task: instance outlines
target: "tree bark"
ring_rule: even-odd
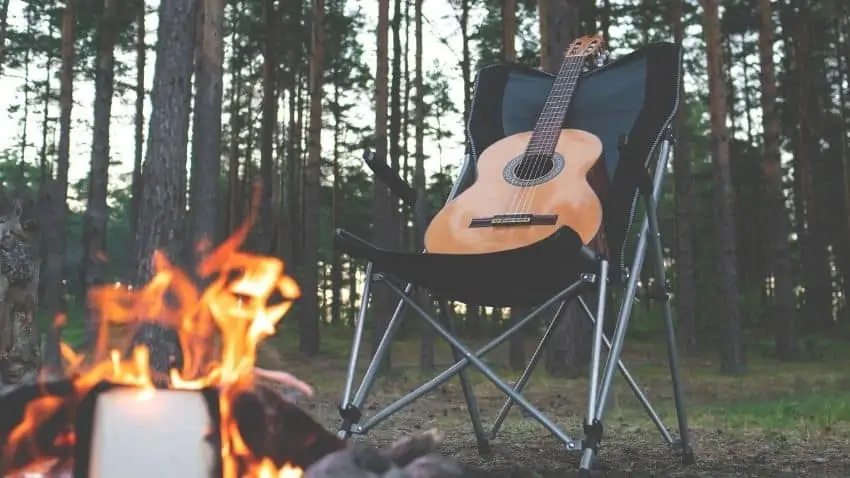
[[[778,360],[792,360],[798,357],[795,320],[795,299],[793,286],[789,237],[790,228],[788,221],[789,214],[783,191],[780,146],[781,124],[776,102],[777,92],[773,55],[774,29],[772,18],[772,9],[769,0],[759,0],[759,48],[761,72],[761,100],[764,143],[764,154],[762,162],[767,192],[765,217],[769,218],[770,267],[774,281],[774,296],[772,311]]]
[[[401,0],[393,0],[393,16],[390,24],[393,45],[389,96],[390,110],[388,138],[389,142],[389,156],[391,168],[398,173],[402,173],[401,167],[402,153],[402,91],[401,87],[402,75],[402,59],[403,53],[401,41],[401,34],[403,15]],[[396,249],[400,247],[402,232],[402,219],[399,199],[394,195],[390,195],[389,214],[390,222],[388,226],[388,238],[391,242],[387,243],[387,247]]]
[[[676,309],[679,324],[678,331],[678,341],[687,355],[695,355],[697,350],[696,325],[696,291],[693,224],[693,199],[689,129],[687,123],[687,98],[683,85],[679,92],[680,104],[676,119],[677,141],[673,168],[675,195],[675,239],[676,289],[675,293]],[[682,0],[674,0],[670,14],[675,43],[682,45],[684,34]]]
[[[42,118],[42,128],[41,148],[39,156],[39,186],[43,186],[51,174],[48,156],[49,146],[53,146],[53,138],[49,136],[49,124],[53,121],[50,117],[50,106],[53,100],[51,88],[53,74],[52,67],[55,51],[48,51],[45,59],[46,81],[44,81],[44,86]],[[54,26],[52,23],[47,31],[50,38],[54,38]]]
[[[319,350],[319,321],[321,316],[318,300],[319,284],[318,280],[319,244],[319,230],[322,148],[322,110],[324,62],[324,36],[325,4],[324,0],[312,0],[312,29],[311,54],[309,70],[310,92],[310,106],[308,156],[305,170],[304,193],[304,201],[306,213],[304,217],[304,283],[302,296],[303,310],[299,317],[299,350],[306,355],[316,355]]]
[[[260,198],[258,221],[255,230],[254,250],[261,253],[272,253],[276,220],[272,212],[274,160],[274,132],[277,114],[276,72],[278,65],[277,24],[279,20],[274,0],[263,0],[263,12],[265,23],[262,76],[263,97],[262,102],[261,142],[260,179],[262,187]]]
[[[35,383],[40,371],[42,360],[40,336],[37,325],[34,320],[38,299],[39,264],[37,248],[32,247],[31,239],[22,226],[24,209],[23,201],[17,200],[8,209],[9,201],[4,201],[3,208],[7,211],[0,219],[0,391],[6,387]]]
[[[143,190],[138,234],[136,238],[137,284],[147,283],[154,274],[152,257],[155,250],[162,250],[174,260],[180,258],[183,251],[182,241],[185,200],[185,181],[192,77],[196,38],[196,3],[179,0],[163,0],[159,7],[159,21],[154,79],[151,95],[152,106],[146,155],[143,167]],[[151,355],[161,355],[161,351],[169,346],[165,328],[160,327],[140,327],[139,335],[151,351]],[[158,362],[150,365],[156,372],[167,373],[167,364]]]
[[[566,307],[564,313],[545,351],[544,362],[546,370],[552,375],[561,376],[577,376],[585,374],[591,351],[590,342],[591,328],[577,300],[572,300]],[[569,44],[579,36],[579,20],[580,0],[546,0],[540,2],[541,16],[541,29],[546,35],[541,42],[541,59],[543,69],[551,73],[557,73],[564,59],[564,54]]]
[[[501,21],[503,41],[502,50],[502,60],[505,62],[516,62],[515,38],[516,34],[516,0],[502,0],[501,9]],[[525,340],[524,333],[518,333],[511,336],[509,340],[509,366],[514,370],[522,370],[526,364],[526,356],[524,344]],[[519,309],[510,313],[510,320],[512,321],[529,312],[529,309]]]
[[[337,106],[333,109],[334,117],[332,165],[332,191],[331,206],[332,222],[334,230],[340,226],[339,203],[343,196],[341,189],[342,181],[340,159],[342,153],[341,149],[342,133],[344,127],[340,105],[341,99],[341,87],[337,81],[333,86],[333,104]],[[331,251],[331,323],[337,325],[342,324],[342,298],[341,293],[343,284],[342,255],[338,248],[333,247]],[[334,75],[340,75],[337,70]]]
[[[241,109],[243,105],[243,84],[241,52],[241,36],[237,35],[237,29],[234,28],[231,35],[231,43],[234,53],[230,58],[228,68],[232,76],[229,106],[229,138],[227,204],[227,230],[229,234],[236,229],[242,219],[241,214],[242,193],[240,189],[240,142],[243,125]],[[240,3],[241,7],[245,3]]]
[[[388,67],[389,0],[378,0],[378,12],[375,91],[375,149],[377,160],[387,161],[387,145]],[[373,218],[372,231],[375,244],[383,248],[391,245],[393,231],[389,229],[391,225],[391,207],[392,201],[388,188],[377,178],[373,181],[372,214]],[[372,316],[375,321],[372,338],[372,347],[374,352],[383,336],[392,311],[392,293],[382,284],[378,283],[373,289],[372,308]],[[386,359],[387,368],[391,367],[391,359],[388,352]]]
[[[64,308],[64,270],[66,243],[67,213],[67,196],[70,150],[71,116],[73,105],[73,88],[75,53],[76,17],[76,0],[66,0],[61,21],[61,54],[60,87],[60,131],[56,175],[54,180],[48,183],[42,194],[42,204],[50,219],[42,225],[45,248],[43,311],[50,317],[54,317]],[[56,329],[50,328],[47,333],[46,354],[59,358],[59,339]]]
[[[191,84],[195,46],[196,14],[196,3],[176,0],[162,0],[159,9],[160,22],[157,36],[155,74],[151,97],[152,106],[146,155],[143,167],[143,189],[140,219],[140,227],[137,239],[137,281],[141,284],[146,283],[152,276],[152,254],[157,249],[163,249],[173,258],[179,257],[182,250],[180,232],[184,214],[182,210],[184,190],[185,160],[187,153]]]
[[[425,117],[423,55],[423,0],[414,0],[414,15],[415,21],[414,32],[415,40],[414,79],[416,94],[415,99],[414,126],[415,150],[413,183],[417,200],[416,209],[414,213],[416,246],[421,251],[424,247],[424,223],[426,211],[426,179],[424,167],[425,154],[424,149]],[[431,370],[435,367],[434,349],[436,334],[431,326],[420,320],[420,368],[424,370]],[[418,292],[419,304],[430,304],[427,295],[423,292]]]
[[[505,62],[514,62],[516,59],[515,39],[516,35],[516,0],[502,0],[501,5],[502,46],[502,60]]]
[[[108,209],[107,205],[110,153],[110,125],[114,86],[114,50],[117,37],[117,6],[114,0],[103,0],[103,11],[98,33],[98,47],[95,66],[95,95],[92,146],[90,164],[87,205],[83,223],[82,248],[85,252],[81,266],[81,278],[86,290],[105,281],[104,270],[106,261]],[[87,306],[86,323],[86,343],[95,344],[98,318]]]
[[[8,12],[10,0],[2,0],[2,5],[0,5],[0,74],[2,74],[5,60],[5,43],[8,27]]]
[[[198,265],[206,251],[198,246],[206,244],[212,245],[217,231],[218,211],[217,191],[221,168],[222,146],[222,122],[223,68],[224,54],[223,29],[225,0],[201,0],[198,7],[198,28],[195,73],[196,81],[193,120],[190,197],[191,243],[188,247],[192,258],[193,268]]]
[[[145,40],[146,32],[145,24],[146,8],[146,2],[142,0],[138,2],[136,16],[136,71],[134,124],[135,130],[135,146],[134,163],[131,186],[132,195],[131,204],[131,225],[132,237],[136,237],[138,230],[139,213],[142,196],[142,165],[144,150],[144,104],[146,95],[145,90],[145,73],[147,44]]]
[[[817,185],[821,184],[823,161],[819,156],[821,152],[819,144],[821,139],[818,133],[819,108],[811,76],[813,71],[818,71],[818,66],[811,60],[814,53],[812,34],[814,18],[809,12],[813,5],[805,0],[794,2],[799,8],[792,26],[794,48],[793,75],[796,92],[796,139],[794,151],[799,167],[796,173],[799,177],[802,209],[799,213],[802,232],[802,257],[806,312],[809,318],[806,322],[809,332],[829,333],[833,327],[832,285],[827,237],[828,221],[823,220],[825,191]]]
[[[732,185],[730,167],[729,140],[726,125],[726,94],[723,74],[724,64],[721,31],[717,0],[700,0],[704,10],[703,18],[705,39],[707,47],[707,64],[709,79],[709,109],[711,125],[711,136],[715,194],[716,246],[718,250],[718,272],[721,309],[724,316],[721,351],[722,371],[729,373],[743,373],[746,369],[739,300],[739,291],[737,270],[735,222],[734,211],[734,190]]]

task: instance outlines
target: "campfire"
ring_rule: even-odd
[[[290,374],[256,368],[257,346],[270,335],[301,293],[295,280],[285,274],[282,260],[240,251],[256,215],[255,209],[245,223],[226,241],[206,255],[193,278],[178,268],[160,251],[153,255],[154,277],[141,289],[119,284],[97,287],[89,291],[90,306],[99,323],[96,345],[84,355],[65,344],[60,345],[67,377],[21,387],[0,396],[1,477],[137,477],[158,476],[242,478],[315,478],[373,476],[446,477],[463,476],[460,468],[452,461],[433,454],[441,438],[433,431],[402,439],[388,449],[379,450],[361,445],[347,445],[301,410],[282,389],[310,396],[313,389]],[[139,337],[155,332],[171,345],[149,349]],[[59,316],[55,326],[61,326],[65,317]],[[195,283],[207,284],[202,290]]]
[[[256,455],[246,443],[236,419],[234,410],[241,397],[254,390],[257,377],[278,381],[309,395],[313,392],[306,384],[282,372],[255,371],[257,345],[271,334],[301,292],[294,279],[284,273],[284,263],[277,258],[260,256],[239,250],[253,222],[253,215],[226,241],[208,254],[198,267],[197,279],[210,284],[200,291],[191,277],[179,269],[161,252],[154,253],[154,277],[142,288],[114,285],[96,287],[89,292],[90,304],[99,324],[97,343],[88,355],[78,354],[67,344],[60,344],[72,392],[64,396],[49,393],[35,398],[25,405],[22,420],[11,431],[3,451],[3,465],[8,469],[22,453],[33,460],[26,465],[33,469],[45,468],[51,453],[39,448],[39,430],[63,413],[76,424],[68,428],[53,426],[58,431],[47,447],[53,451],[84,446],[90,448],[90,470],[112,466],[95,454],[115,454],[123,439],[120,433],[108,432],[105,427],[140,426],[144,423],[157,424],[157,414],[175,416],[174,407],[183,407],[178,413],[190,428],[201,424],[200,432],[209,434],[213,427],[217,436],[206,436],[206,442],[219,444],[221,457],[217,457],[221,478],[293,478],[302,476],[303,470],[290,462],[277,466],[271,458]],[[182,357],[170,357],[179,364],[165,377],[151,369],[148,347],[113,343],[118,330],[128,337],[127,330],[152,321],[176,332]],[[95,394],[98,405],[90,421],[105,423],[90,423],[89,443],[80,444],[80,414]],[[218,407],[210,413],[215,418],[193,417],[188,407],[206,393]]]

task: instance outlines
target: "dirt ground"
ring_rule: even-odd
[[[684,468],[644,413],[621,378],[616,381],[605,423],[605,436],[600,453],[600,469],[593,476],[743,477],[752,476],[850,476],[850,374],[841,362],[780,365],[770,361],[751,361],[750,370],[745,377],[723,377],[712,360],[689,360],[683,364],[691,430],[698,464]],[[513,409],[496,440],[492,442],[492,455],[484,457],[479,455],[458,381],[453,379],[357,439],[380,445],[409,433],[436,427],[446,436],[440,452],[453,456],[470,467],[471,476],[504,477],[575,477],[579,455],[568,451],[540,425]],[[295,356],[279,355],[280,365],[313,384],[317,394],[301,404],[328,428],[335,430],[339,422],[337,410],[344,382],[345,357],[325,358],[304,363]],[[565,429],[574,438],[579,440],[587,380],[563,380],[551,378],[542,370],[535,374],[525,395]],[[668,373],[651,351],[630,353],[634,375],[661,415],[670,431],[677,434]],[[378,382],[365,407],[367,418],[427,379],[403,354],[395,360],[392,374]],[[505,401],[501,393],[479,374],[472,374],[479,407],[487,428]],[[498,355],[492,361],[499,367]],[[445,359],[440,371],[450,362]]]

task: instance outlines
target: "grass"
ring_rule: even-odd
[[[850,372],[846,368],[850,352],[835,347],[820,360],[784,364],[757,354],[750,354],[747,373],[742,376],[721,375],[716,356],[683,357],[681,365],[690,425],[694,435],[702,470],[712,476],[755,470],[759,473],[802,472],[829,477],[833,472],[850,476],[850,460],[845,455],[850,443]],[[470,463],[496,468],[532,464],[537,468],[552,470],[564,467],[562,449],[536,423],[513,411],[506,422],[494,456],[484,461],[476,454],[461,390],[454,378],[369,433],[376,442],[388,441],[411,430],[435,427],[446,433],[446,451]],[[261,350],[260,365],[285,369],[314,385],[318,396],[305,404],[314,416],[329,427],[335,427],[339,418],[336,409],[345,379],[352,329],[334,327],[322,328],[322,355],[307,359],[297,353],[297,322],[289,317]],[[610,445],[605,455],[618,469],[663,472],[674,462],[660,444],[657,433],[629,388],[617,374],[604,424]],[[393,369],[379,379],[367,402],[366,417],[398,398],[454,363],[449,347],[438,339],[435,354],[438,370],[426,373],[419,369],[419,337],[410,331],[392,346]],[[549,376],[541,366],[530,382],[524,394],[578,439],[586,400],[587,378],[563,379]],[[635,340],[626,345],[623,358],[643,390],[675,435],[676,423],[664,344]],[[504,401],[504,395],[481,374],[470,369],[479,408],[486,422],[495,418]],[[519,372],[508,369],[507,346],[495,349],[484,360],[508,381],[517,379]],[[73,344],[83,336],[78,317],[71,316],[63,338]],[[365,369],[371,347],[367,340],[361,349],[360,376]],[[484,344],[484,340],[467,340],[473,350]],[[530,353],[537,343],[530,338],[525,349]]]

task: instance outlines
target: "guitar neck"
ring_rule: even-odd
[[[564,119],[568,110],[580,76],[584,57],[567,57],[562,65],[538,119],[527,149],[528,153],[546,155],[554,152],[558,136],[563,126]]]

